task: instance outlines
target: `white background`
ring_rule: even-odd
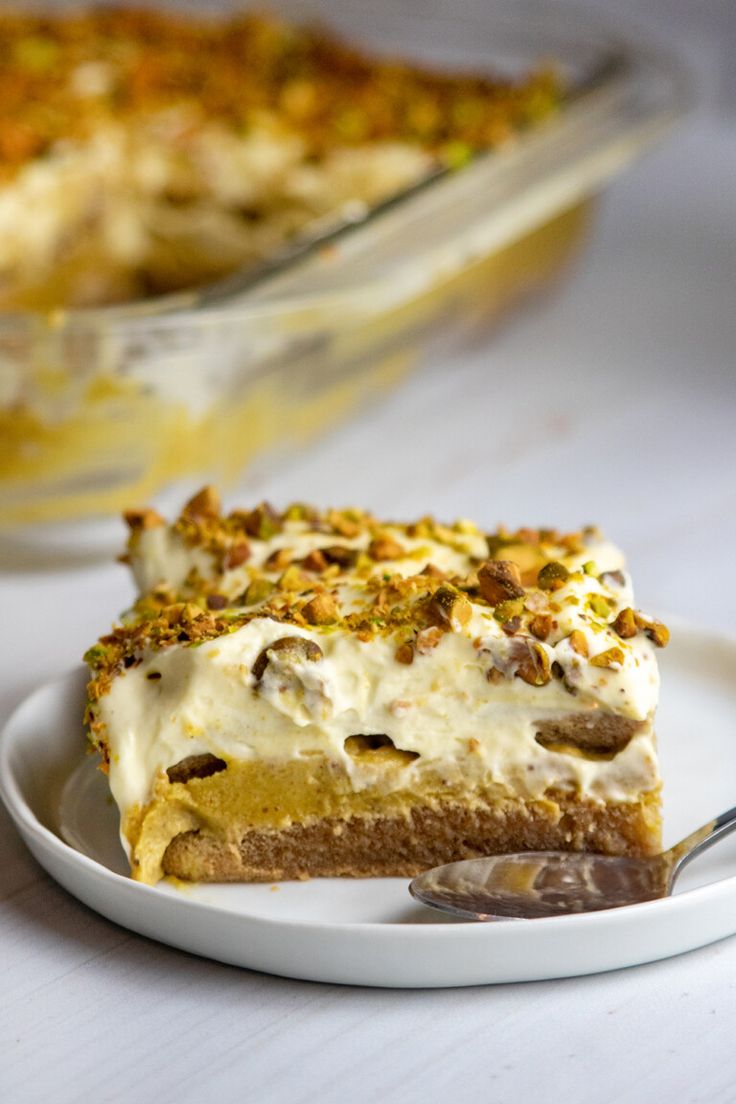
[[[388,515],[468,515],[482,522],[577,524],[595,519],[627,549],[643,607],[682,614],[704,625],[735,633],[736,463],[736,176],[735,5],[729,2],[595,2],[587,6],[632,17],[690,56],[701,91],[702,106],[663,146],[609,189],[588,253],[564,287],[515,318],[491,343],[409,382],[391,403],[369,412],[251,491],[281,504],[292,498],[365,503]],[[354,990],[269,978],[199,960],[138,938],[97,917],[51,883],[26,853],[4,813],[0,812],[0,1095],[2,1101],[321,1101],[545,1101],[581,1104],[608,1101],[736,1102],[736,939],[652,966],[597,977],[473,990],[415,992]],[[108,566],[55,574],[8,573],[0,579],[0,605],[4,620],[0,707],[3,714],[38,682],[72,665],[131,595],[123,568]]]

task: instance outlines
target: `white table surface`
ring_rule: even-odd
[[[681,614],[715,629],[736,632],[736,607],[723,596],[732,590],[736,541],[736,204],[736,132],[703,116],[689,121],[668,143],[611,189],[586,256],[566,286],[517,318],[492,342],[410,382],[396,397],[305,453],[301,460],[245,492],[282,503],[293,497],[336,503],[360,502],[393,516],[427,512],[471,516],[482,522],[579,524],[595,519],[627,549],[642,607]],[[94,914],[52,883],[27,852],[0,809],[0,1100],[13,1104],[41,1101],[369,1101],[545,1101],[590,1104],[606,1101],[727,1104],[736,1100],[736,938],[659,964],[586,978],[479,989],[411,992],[351,989],[277,979],[197,959],[128,933]],[[36,684],[72,665],[131,596],[124,568],[111,565],[44,574],[9,572],[0,578],[0,607],[5,625],[0,690],[2,716]]]

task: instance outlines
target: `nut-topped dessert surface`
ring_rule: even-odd
[[[363,818],[380,797],[407,816],[407,791],[435,808],[440,795],[474,805],[496,799],[552,803],[555,793],[603,811],[612,803],[631,812],[649,806],[640,847],[652,846],[656,836],[656,796],[659,786],[652,723],[659,688],[655,650],[667,642],[667,628],[636,608],[621,553],[592,527],[573,533],[525,529],[485,534],[470,521],[444,525],[428,517],[411,524],[383,522],[362,510],[320,510],[297,504],[279,513],[266,504],[223,514],[216,493],[208,487],[193,499],[171,527],[153,511],[129,512],[129,560],[141,594],[125,620],[86,654],[92,670],[88,715],[94,740],[107,762],[134,860],[147,809],[167,803],[187,761],[205,773],[210,759],[226,765],[206,777],[221,786],[234,765],[326,763],[352,795],[340,815]],[[258,813],[259,826],[270,831],[309,822],[285,802],[274,817]],[[203,832],[202,812],[186,801],[188,832]],[[143,862],[146,881],[160,874],[161,853]]]
[[[428,175],[435,167],[460,165],[476,152],[494,147],[556,109],[561,95],[554,74],[541,70],[518,81],[473,74],[448,74],[364,53],[321,28],[297,26],[260,13],[212,18],[152,10],[101,7],[59,16],[12,12],[0,15],[0,306],[48,309],[120,302],[200,285],[274,253],[288,239],[316,220],[338,216],[346,203],[371,206]]]

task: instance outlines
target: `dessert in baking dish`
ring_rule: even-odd
[[[653,725],[658,689],[656,648],[667,644],[667,628],[636,609],[622,554],[593,528],[574,533],[526,529],[485,534],[468,521],[446,526],[426,517],[412,524],[387,523],[359,510],[320,511],[298,504],[279,514],[266,505],[223,514],[215,492],[207,488],[189,502],[172,526],[152,510],[130,513],[129,561],[141,593],[130,613],[85,655],[92,673],[87,714],[91,737],[104,759],[134,877],[150,884],[167,874],[190,880],[272,880],[324,875],[411,875],[436,864],[486,853],[524,849],[586,849],[615,854],[653,854],[660,846],[660,788]]]
[[[319,223],[349,220],[442,167],[461,163],[478,150],[491,148],[553,111],[560,99],[556,79],[545,70],[516,81],[469,75],[449,75],[366,55],[319,29],[297,27],[260,14],[217,19],[136,9],[98,8],[59,17],[3,11],[0,25],[0,307],[50,308],[120,302],[209,283],[240,267],[273,255],[287,240]]]

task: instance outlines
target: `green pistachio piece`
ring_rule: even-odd
[[[568,579],[570,574],[567,568],[562,563],[555,561],[551,561],[543,566],[538,573],[538,584],[540,588],[551,591],[557,590],[564,586]]]

